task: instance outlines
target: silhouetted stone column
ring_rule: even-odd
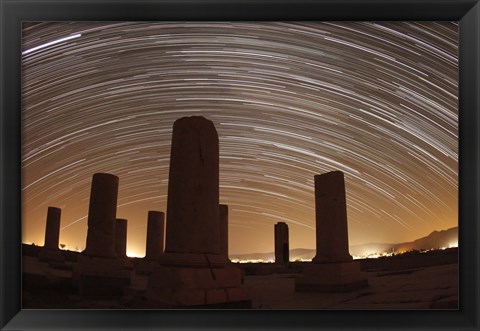
[[[230,263],[225,251],[225,245],[228,245],[225,225],[228,214],[224,214],[225,223],[220,221],[219,190],[219,142],[216,130],[212,122],[202,117],[186,117],[175,121],[173,128],[168,191],[166,235],[166,250],[157,261],[158,265],[152,268],[145,293],[145,299],[161,303],[168,308],[212,305],[233,306],[237,308],[251,308],[253,294],[251,290],[243,286],[243,271]]]
[[[149,211],[148,214],[147,235],[146,242],[146,258],[151,260],[158,259],[160,255],[164,253],[164,213],[159,211]]]
[[[350,292],[368,286],[367,274],[361,271],[359,262],[353,260],[348,251],[348,235],[346,201],[344,175],[338,170],[321,175],[315,176],[316,235],[317,245],[316,255],[312,261],[304,267],[302,276],[295,278],[295,291],[306,292],[314,291],[321,292]]]
[[[126,257],[127,243],[127,220],[125,219],[118,219],[117,217],[115,225],[115,250],[118,257]]]
[[[59,247],[59,234],[60,230],[61,210],[60,208],[52,207],[48,207],[46,223],[45,234],[45,240],[44,245],[38,256],[39,260],[43,262],[63,262],[64,258]]]
[[[212,122],[202,117],[195,116],[182,118],[174,122],[173,128],[168,189],[166,237],[166,253],[201,253],[220,254],[219,211],[219,146],[217,132]]]
[[[60,229],[61,209],[54,207],[48,207],[45,236],[44,248],[56,250],[60,249],[59,248],[59,235]]]
[[[313,262],[318,263],[347,262],[353,260],[349,253],[348,240],[347,214],[344,175],[342,171],[334,171],[328,173],[314,176],[315,186],[316,229],[316,242],[317,250]]]
[[[275,236],[274,238],[275,242],[275,263],[280,264],[287,264],[289,261],[289,236],[288,225],[284,222],[279,222],[274,226]]]
[[[90,256],[112,258],[116,257],[115,248],[115,226],[118,190],[119,178],[115,175],[104,173],[97,173],[93,175],[91,190],[88,220],[88,227],[86,248],[84,254]]]
[[[228,258],[228,205],[220,204],[219,208],[220,218],[220,252]]]

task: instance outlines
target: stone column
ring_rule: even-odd
[[[334,171],[328,173],[314,176],[315,189],[316,227],[316,255],[313,260],[314,263],[331,263],[346,262],[353,261],[349,253],[348,240],[347,214],[344,175],[342,171]]]
[[[222,240],[227,238],[220,222],[219,189],[219,144],[217,132],[212,122],[202,117],[185,117],[175,121],[173,128],[167,205],[166,250],[157,261],[159,265],[152,268],[145,292],[145,299],[161,303],[168,308],[213,305],[224,307],[251,308],[253,294],[250,290],[244,287],[242,270],[229,263],[226,253],[222,249],[227,243]]]
[[[97,257],[112,258],[116,258],[115,247],[115,227],[117,200],[119,179],[117,176],[105,173],[97,173],[93,175],[91,190],[88,220],[88,227],[86,247],[83,253],[88,256]]]
[[[164,251],[164,230],[165,226],[164,221],[164,213],[159,211],[149,211],[148,214],[147,235],[146,242],[146,259],[154,260],[158,258]]]
[[[289,234],[288,225],[284,222],[278,222],[274,227],[275,237],[274,235],[275,247],[275,263],[280,264],[287,264],[289,261]]]
[[[115,251],[118,257],[126,257],[127,243],[127,220],[125,219],[118,219],[117,217],[115,224]]]
[[[219,199],[219,144],[217,132],[212,122],[202,117],[195,116],[181,118],[174,122],[173,128],[168,189],[166,239],[166,253],[220,254]]]
[[[57,250],[59,249],[59,235],[60,229],[61,209],[54,207],[48,207],[45,236],[44,248],[48,249]]]
[[[222,254],[228,258],[228,205],[220,204],[219,208],[220,218],[220,250],[221,254]]]

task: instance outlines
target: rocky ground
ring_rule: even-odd
[[[362,269],[368,276],[369,287],[346,293],[336,293],[294,292],[295,278],[300,276],[305,263],[292,263],[287,269],[270,264],[252,264],[245,266],[238,265],[245,270],[244,285],[252,288],[255,293],[255,298],[252,304],[254,309],[458,309],[458,274],[457,249],[443,252],[406,255],[402,257],[379,259],[375,261],[361,261]],[[33,255],[23,257],[23,286],[22,305],[24,309],[42,309],[46,308],[63,309],[130,309],[163,308],[145,299],[143,295],[147,286],[148,276],[137,274],[134,269],[130,270],[131,274],[131,284],[124,289],[122,296],[107,299],[88,299],[80,297],[72,283],[72,270],[76,259],[72,257],[61,263],[49,263],[41,262]],[[227,308],[243,308],[231,306]],[[133,267],[135,261],[130,261]]]

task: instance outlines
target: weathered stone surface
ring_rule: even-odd
[[[64,262],[65,260],[64,256],[62,254],[61,250],[57,249],[53,249],[43,248],[38,255],[39,261],[44,262]]]
[[[88,220],[88,227],[86,248],[83,254],[88,256],[113,258],[116,257],[115,248],[115,226],[117,202],[119,180],[117,176],[105,173],[97,173],[93,175],[91,190]]]
[[[212,273],[210,269],[206,268],[188,268],[170,267],[160,266],[154,269],[149,279],[148,289],[156,288],[179,289],[200,289],[213,288],[215,287]]]
[[[59,248],[59,235],[60,229],[61,209],[54,207],[48,207],[46,224],[45,239],[44,247],[49,249],[58,250]]]
[[[149,211],[148,214],[147,232],[146,247],[146,254],[145,258],[150,260],[154,260],[159,258],[159,256],[163,254],[164,250],[164,238],[165,228],[164,213],[159,211]]]
[[[61,209],[54,207],[48,207],[46,225],[44,246],[41,249],[38,255],[39,260],[43,262],[63,262],[65,259],[61,252],[59,248],[59,235],[60,229]]]
[[[289,261],[289,236],[288,225],[283,222],[278,222],[274,228],[275,234],[274,238],[275,242],[275,264],[287,264]]]
[[[176,121],[173,128],[167,205],[166,250],[157,260],[160,266],[152,271],[145,294],[147,299],[168,306],[198,306],[222,304],[228,304],[235,301],[221,295],[221,290],[232,287],[240,287],[242,282],[241,271],[233,267],[225,268],[228,264],[228,209],[219,205],[219,155],[218,136],[213,123],[202,117],[186,117]],[[224,221],[220,223],[220,213],[221,209]]]
[[[220,204],[219,208],[220,226],[220,254],[224,255],[228,260],[228,253],[229,255],[228,246],[228,205]]]
[[[160,266],[154,269],[148,281],[148,285],[145,294],[148,299],[172,306],[190,305],[207,305],[212,304],[251,300],[252,294],[250,290],[242,287],[242,271],[236,267],[206,268],[185,268]],[[199,291],[203,291],[204,297],[200,301]],[[229,289],[236,289],[228,296]]]
[[[127,220],[125,219],[116,219],[115,226],[115,250],[118,257],[120,257],[124,258],[128,255],[126,255],[127,249]]]
[[[195,116],[182,118],[174,122],[173,128],[168,188],[167,215],[166,248],[166,253],[203,253],[220,254],[219,198],[219,148],[217,132],[212,122],[202,117]]]
[[[225,265],[229,263],[225,256],[220,254],[211,254],[189,253],[165,253],[159,257],[157,261],[161,264],[167,266],[192,267],[220,267]]]
[[[243,282],[243,277],[242,270],[236,267],[226,267],[224,268],[212,268],[211,270],[213,274],[214,282],[215,287],[219,287],[223,288],[230,287],[236,287],[240,286]]]
[[[346,292],[355,290],[366,287],[368,286],[367,273],[360,272],[360,262],[348,262],[344,263],[324,263],[320,264],[316,263],[311,263],[304,268],[303,277],[296,278],[295,286],[295,290],[301,292]]]
[[[210,290],[206,290],[206,293],[205,304],[214,304],[227,302],[227,297],[226,290],[224,289],[208,289]]]
[[[348,250],[348,239],[347,216],[344,175],[339,171],[335,171],[314,177],[315,183],[316,231],[317,247],[316,254],[311,263],[306,266],[301,277],[295,279],[295,291],[342,292],[350,291],[369,286],[366,274],[361,272],[359,262],[353,262]]]
[[[93,257],[82,255],[84,256],[79,256],[78,261],[73,270],[73,282],[78,286],[80,295],[87,297],[104,297],[117,296],[122,294],[122,287],[130,285],[130,271],[124,269],[123,263],[122,259],[102,258]]]
[[[142,275],[147,276],[151,274],[155,268],[159,266],[159,265],[158,261],[154,260],[142,259],[136,263],[135,269],[135,273],[138,275]]]
[[[232,287],[226,289],[227,295],[227,300],[232,302],[239,301],[247,301],[252,300],[253,297],[252,292],[250,289],[242,287]]]
[[[316,245],[317,253],[313,260],[314,263],[335,263],[353,261],[348,250],[348,235],[345,185],[343,172],[339,171],[334,171],[320,175],[314,176],[315,186],[316,229]]]

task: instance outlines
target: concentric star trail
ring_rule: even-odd
[[[56,22],[50,23],[23,23],[23,86],[23,241],[42,245],[47,206],[62,207],[61,242],[71,249],[83,249],[85,242],[91,176],[97,172],[108,172],[120,177],[117,217],[128,219],[128,251],[138,255],[144,254],[147,210],[166,210],[170,147],[173,121],[184,116],[201,115],[213,121],[219,134],[220,148],[220,202],[230,206],[230,253],[268,252],[273,250],[273,223],[286,221],[290,228],[290,247],[315,248],[315,226],[313,175],[339,169],[345,173],[350,243],[397,242],[411,240],[458,224],[458,24],[453,22]]]

